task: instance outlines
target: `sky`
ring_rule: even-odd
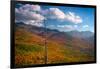
[[[77,7],[61,6],[44,5],[32,4],[25,4],[17,3],[15,9],[15,22],[22,22],[26,24],[29,24],[40,27],[45,27],[51,29],[56,29],[60,31],[64,31],[64,32],[77,30],[78,31],[89,31],[94,32],[94,10],[95,12],[94,8],[89,8]]]

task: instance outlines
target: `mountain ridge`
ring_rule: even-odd
[[[87,37],[87,38],[92,36],[94,36],[94,33],[90,31],[77,31],[75,30],[75,31],[62,32],[56,29],[53,30],[53,29],[45,28],[45,27],[36,27],[37,26],[29,25],[29,24],[26,24],[21,22],[20,23],[15,23],[16,24],[16,26],[23,27],[24,28],[30,29],[28,31],[30,31],[30,32],[36,32],[35,30],[40,31],[36,33],[39,33],[40,32],[41,33],[49,34],[49,32],[52,32],[52,33],[63,33],[64,34],[65,33],[69,34],[70,35],[75,37],[76,36],[76,37],[81,37],[82,36],[82,37]],[[34,30],[34,29],[36,29]],[[25,26],[26,26],[26,27]],[[46,32],[46,33],[45,33]]]
[[[57,30],[52,30],[47,28],[39,27],[34,26],[22,23],[15,23],[15,54],[16,52],[15,58],[15,62],[17,67],[21,66],[22,65],[29,64],[29,65],[33,64],[31,65],[38,64],[45,64],[45,60],[44,62],[45,56],[45,49],[48,49],[47,50],[47,64],[58,63],[66,63],[77,62],[81,62],[94,61],[94,37],[89,34],[91,37],[83,37],[88,34],[83,35],[79,32],[75,32],[76,31],[70,32],[61,32]],[[75,34],[77,33],[77,35]],[[46,46],[46,48],[44,47]]]

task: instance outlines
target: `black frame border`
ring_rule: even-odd
[[[54,3],[50,2],[52,3],[48,2],[43,2],[29,1],[11,1],[10,9],[11,7],[10,12],[10,27],[11,25],[10,30],[10,50],[11,48],[10,53],[10,57],[11,55],[10,60],[10,68],[12,69],[17,68],[21,68],[36,67],[42,67],[55,66],[70,65],[75,65],[80,64],[78,65],[83,64],[90,64],[98,62],[97,61],[97,56],[96,58],[97,54],[96,56],[97,52],[97,49],[96,51],[97,42],[96,44],[97,40],[96,37],[97,39],[97,34],[96,21],[97,23],[96,18],[96,11],[97,13],[96,9],[97,9],[95,5],[88,5],[74,4],[70,4],[58,3]],[[63,63],[49,64],[34,65],[30,65],[18,67],[15,66],[15,58],[14,60],[15,56],[14,41],[14,30],[15,26],[14,28],[15,24],[14,22],[15,18],[15,5],[16,3],[20,3],[24,4],[28,3],[33,4],[46,5],[61,6],[77,7],[90,8],[94,8],[95,9],[94,16],[94,36],[95,34],[94,39],[95,37],[94,41],[94,45],[95,53],[94,51],[95,57],[94,56],[95,60],[96,61],[83,62],[79,62],[67,63]]]

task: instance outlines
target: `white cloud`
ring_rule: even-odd
[[[71,31],[75,30],[75,27],[72,25],[57,25],[58,29],[61,31]]]
[[[49,10],[50,18],[55,19],[64,19],[65,17],[65,15],[60,9],[56,8],[49,8]]]
[[[44,16],[38,13],[35,12],[40,10],[40,7],[37,5],[31,5],[27,4],[25,5],[24,5],[18,8],[15,8],[15,19],[16,17],[15,21],[18,22],[24,22],[24,23],[33,25],[38,26],[42,26],[42,21],[46,18]]]
[[[73,23],[76,24],[82,23],[82,18],[74,13],[73,12],[69,12],[65,14],[64,12],[57,8],[50,8],[47,10],[45,10],[45,14],[49,14],[49,18],[53,19],[57,19],[61,21],[68,21]]]
[[[69,11],[66,15],[65,20],[67,20],[75,24],[82,23],[82,20],[80,16],[76,15],[74,14],[76,13],[70,12]]]
[[[88,25],[84,25],[83,28],[89,28],[89,26]]]
[[[74,23],[72,24],[77,24],[82,23],[82,18],[74,13],[73,12],[69,12],[66,14],[58,8],[54,8],[44,9],[46,10],[40,9],[42,8],[38,5],[37,5],[23,4],[25,5],[21,4],[22,5],[18,8],[15,8],[15,19],[16,17],[15,21],[18,22],[24,22],[24,23],[33,25],[38,26],[43,26],[43,20],[47,18],[60,20],[61,21],[68,21]],[[71,28],[70,26],[65,27],[68,28],[68,27]],[[46,15],[46,17],[43,16]]]
[[[36,11],[40,11],[41,9],[42,8],[38,5],[34,5],[27,4],[23,5],[18,9],[23,10]]]
[[[75,28],[78,28],[78,25],[74,25]]]
[[[40,12],[42,15],[48,15],[49,14],[49,10],[47,9],[43,10],[42,8]]]
[[[32,20],[31,22],[31,20],[25,23],[28,24],[33,25],[39,27],[43,27],[43,24],[39,22],[39,23]]]

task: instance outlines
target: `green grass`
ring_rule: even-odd
[[[44,51],[45,53],[44,47],[43,45],[39,45],[39,41],[38,40],[40,39],[36,38],[34,38],[35,36],[30,33],[23,31],[24,32],[20,31],[22,32],[17,32],[17,35],[15,36],[16,40],[15,50],[16,56],[15,55],[16,59],[15,57],[16,61],[16,66],[28,65],[39,64],[44,64],[44,58],[45,60],[44,55],[45,54]],[[53,58],[48,60],[50,64],[55,63],[65,63],[76,62],[89,61],[93,60],[93,55],[92,57],[90,53],[90,55],[86,52],[85,51],[81,51],[80,48],[75,48],[75,45],[74,47],[72,43],[69,39],[69,41],[67,41],[65,45],[58,43],[54,42],[56,43],[52,42],[48,43],[49,44],[47,45],[51,47],[48,47],[48,52],[47,54],[50,53],[51,55],[47,57],[50,58],[50,57]],[[83,47],[85,45],[81,46],[81,43],[79,47]],[[38,43],[35,43],[35,39],[36,39],[36,42]],[[34,39],[31,39],[32,38]],[[54,56],[51,56],[52,55]]]
[[[31,38],[31,35],[23,33],[24,34],[19,35],[21,36],[16,36],[16,40],[21,41],[27,40],[27,39]]]
[[[36,45],[32,44],[34,45],[22,44],[16,44],[15,48],[17,53],[22,54],[28,53],[31,52],[39,52],[43,51],[43,46]]]
[[[65,47],[62,51],[62,52],[66,58],[65,59],[64,61],[69,62],[82,62],[89,61],[93,61],[93,59],[94,57],[89,55],[89,54],[82,51],[79,50],[81,49],[74,49],[72,45],[68,44],[65,46],[63,47]]]

